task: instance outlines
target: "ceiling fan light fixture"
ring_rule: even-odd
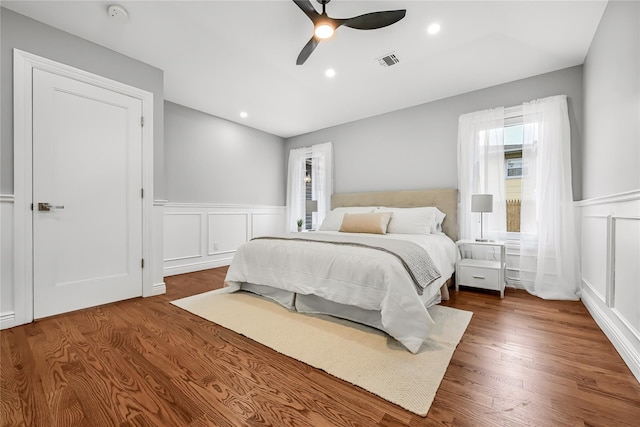
[[[320,22],[315,28],[314,32],[317,37],[321,39],[327,39],[333,36],[335,30],[332,25],[326,22]]]
[[[322,13],[319,13],[311,3],[311,0],[292,0],[297,6],[311,21],[314,27],[314,34],[301,50],[296,60],[296,65],[302,65],[321,42],[330,39],[339,27],[343,26],[360,30],[371,30],[386,27],[399,21],[405,17],[406,13],[406,9],[382,11],[372,12],[349,18],[343,19],[334,19],[328,16],[326,12],[326,5],[332,0],[317,0],[322,6]]]

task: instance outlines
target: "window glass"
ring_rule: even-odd
[[[507,232],[520,232],[520,213],[522,189],[523,163],[522,159],[523,133],[522,117],[520,115],[518,124],[510,124],[505,126],[504,130],[505,184]],[[514,117],[508,122],[512,123],[518,123],[518,117]]]

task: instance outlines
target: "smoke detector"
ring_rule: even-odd
[[[378,63],[382,66],[384,67],[388,67],[396,64],[400,61],[395,51],[381,57],[377,58]]]
[[[110,5],[107,10],[108,14],[112,19],[120,21],[127,21],[128,17],[128,13],[127,12],[122,6],[114,4],[115,5]]]

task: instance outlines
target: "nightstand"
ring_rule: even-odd
[[[506,259],[505,250],[505,243],[501,241],[480,242],[473,240],[460,240],[455,243],[461,253],[464,246],[474,246],[491,247],[499,249],[499,256],[497,260],[484,260],[468,258],[463,258],[458,261],[456,265],[456,281],[455,288],[457,292],[460,285],[490,290],[495,290],[500,292],[500,297],[504,298],[505,282]]]

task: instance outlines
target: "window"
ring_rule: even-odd
[[[506,162],[506,176],[505,174],[506,179],[521,178],[522,176],[522,160],[521,156],[516,158],[506,159],[505,164]]]
[[[313,157],[308,157],[305,161],[305,215],[304,230],[311,230],[318,226],[314,217],[317,210],[317,201],[314,200],[313,195]]]
[[[297,222],[302,221],[302,229],[309,230],[316,229],[321,223],[330,207],[330,201],[333,187],[332,180],[332,142],[310,146],[290,150],[287,189],[287,217],[286,231],[297,231]]]
[[[507,258],[507,270],[514,273],[513,280],[533,294],[542,298],[565,299],[578,299],[581,285],[574,220],[571,175],[570,129],[567,98],[564,94],[523,103],[522,106],[507,108],[500,107],[461,115],[459,119],[458,145],[459,219],[459,236],[464,239],[476,238],[479,234],[481,219],[471,213],[471,202],[473,194],[494,194],[494,209],[485,222],[486,237],[502,240],[507,239],[516,253],[512,263]],[[487,144],[485,135],[494,136],[491,140],[502,141],[497,144]]]
[[[523,147],[523,132],[522,115],[510,115],[506,114],[504,130],[504,152],[505,166],[504,164],[506,211],[506,232],[520,232],[520,219],[522,187],[523,167],[522,151]]]

